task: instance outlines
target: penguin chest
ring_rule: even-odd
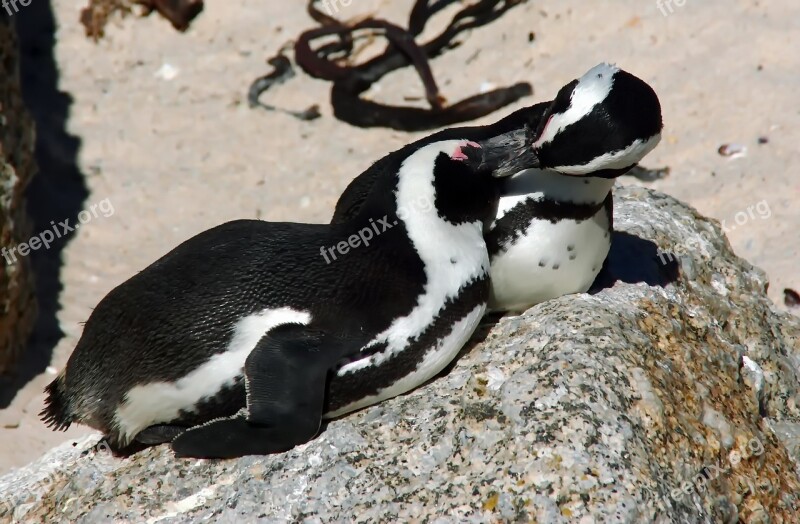
[[[611,218],[607,209],[601,206],[594,214],[586,218],[532,219],[526,224],[517,224],[518,229],[509,241],[491,256],[491,291],[489,309],[520,311],[533,305],[562,295],[587,291],[598,274],[609,251],[611,238]]]

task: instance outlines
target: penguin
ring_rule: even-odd
[[[601,63],[560,89],[554,100],[533,105],[513,113],[493,126],[497,132],[518,125],[520,119],[538,123],[534,136],[534,148],[539,166],[496,181],[501,195],[495,217],[486,225],[485,236],[491,262],[491,290],[488,310],[496,312],[519,312],[546,300],[567,294],[587,291],[599,273],[609,252],[613,227],[613,206],[611,190],[617,177],[626,173],[659,143],[663,126],[659,98],[647,83],[614,65]],[[350,184],[337,203],[332,223],[336,223],[357,210],[375,175],[366,171]],[[476,128],[445,131],[469,136]]]
[[[534,147],[540,158],[540,168],[529,169],[499,182],[501,195],[495,220],[490,224],[486,237],[491,260],[491,283],[490,310],[518,312],[555,297],[588,291],[602,268],[610,248],[613,229],[613,203],[611,191],[617,177],[628,172],[659,144],[663,125],[659,99],[653,89],[644,81],[613,65],[601,63],[561,89],[541,119]]]
[[[42,420],[55,429],[66,429],[72,423],[82,423],[102,431],[113,449],[123,451],[135,443],[150,444],[169,442],[177,457],[227,458],[284,451],[315,437],[324,418],[336,417],[408,391],[437,375],[456,355],[483,317],[489,294],[489,257],[481,230],[496,208],[498,195],[492,177],[508,176],[537,162],[531,148],[533,126],[525,123],[503,135],[441,140],[399,150],[382,158],[373,190],[352,218],[334,225],[235,220],[192,237],[108,293],[94,309],[65,368],[48,387]]]

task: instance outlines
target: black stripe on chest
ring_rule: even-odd
[[[427,353],[444,337],[450,334],[452,326],[469,314],[478,305],[487,301],[488,297],[489,281],[488,276],[482,276],[470,283],[460,290],[457,296],[449,300],[427,328],[403,350],[378,365],[371,366],[340,376],[332,373],[326,397],[325,413],[336,411],[365,397],[377,395],[380,391],[394,384],[417,369]],[[387,349],[385,344],[370,348],[370,353],[375,354]],[[348,363],[344,361],[339,368]]]
[[[607,196],[602,202],[589,204],[579,204],[571,202],[564,202],[546,198],[541,200],[527,199],[517,204],[499,219],[485,237],[489,255],[493,256],[511,246],[519,239],[535,220],[545,220],[554,224],[562,220],[572,220],[580,222],[590,219],[601,209],[605,209],[609,222],[609,230],[611,230],[613,202],[612,194],[610,191]]]

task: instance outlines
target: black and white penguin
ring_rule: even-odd
[[[485,233],[491,260],[491,292],[489,309],[497,311],[520,311],[545,300],[567,294],[587,291],[599,272],[610,248],[612,225],[612,188],[615,178],[627,172],[658,144],[662,127],[661,109],[657,95],[647,83],[615,66],[602,63],[561,89],[554,100],[521,109],[489,127],[446,130],[423,140],[434,140],[450,134],[469,137],[471,133],[503,133],[518,127],[522,121],[537,122],[534,147],[540,166],[497,181],[501,195],[496,216],[488,223]],[[337,223],[357,212],[377,174],[367,171],[351,182],[337,203],[332,223]]]
[[[527,170],[498,182],[501,186],[501,197],[496,218],[485,235],[490,254],[492,289],[489,308],[496,311],[521,311],[546,300],[568,294],[587,291],[599,273],[610,249],[613,226],[612,188],[616,177],[626,173],[659,144],[662,127],[661,109],[657,95],[646,82],[612,65],[604,63],[592,68],[580,78],[563,87],[544,112],[534,145],[541,168]]]
[[[354,217],[335,226],[241,220],[223,224],[189,239],[108,294],[95,308],[65,369],[49,387],[43,421],[60,430],[77,421],[103,431],[113,446],[121,449],[135,440],[148,444],[170,441],[177,456],[228,457],[284,451],[317,435],[323,417],[335,417],[410,390],[436,375],[452,360],[475,329],[486,308],[489,292],[489,259],[481,228],[494,212],[498,198],[492,176],[506,176],[534,164],[531,129],[526,124],[502,137],[486,135],[484,140],[450,139],[402,149],[379,161],[381,174]]]

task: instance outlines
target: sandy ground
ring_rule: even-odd
[[[348,181],[380,156],[419,136],[383,129],[357,129],[333,119],[328,102],[328,84],[302,75],[264,96],[275,104],[300,109],[319,102],[324,117],[308,124],[284,115],[249,110],[244,97],[251,79],[268,71],[263,60],[311,23],[299,2],[211,1],[187,34],[177,34],[161,19],[127,20],[108,28],[108,37],[97,45],[86,39],[78,22],[79,1],[55,0],[60,89],[74,96],[68,130],[83,140],[78,163],[91,193],[82,207],[97,205],[98,215],[84,224],[62,254],[59,324],[65,334],[53,351],[51,369],[28,383],[0,415],[0,472],[33,460],[49,447],[88,431],[76,426],[67,433],[52,433],[36,418],[43,401],[42,389],[65,364],[94,305],[110,290],[186,238],[220,223],[234,218],[327,222],[336,200]],[[463,45],[432,63],[445,95],[453,101],[477,92],[482,84],[507,85],[524,79],[534,84],[535,96],[483,120],[488,123],[525,104],[552,98],[559,87],[600,61],[611,61],[650,82],[661,97],[666,125],[664,141],[645,161],[647,167],[670,166],[668,179],[646,184],[689,202],[703,213],[724,221],[736,252],[766,270],[771,279],[770,295],[781,307],[783,287],[800,288],[800,218],[795,204],[800,198],[800,107],[797,94],[800,84],[800,4],[792,0],[713,2],[663,0],[663,13],[655,1],[531,0],[496,22],[465,36]],[[408,69],[385,78],[370,95],[394,103],[422,93],[417,79]],[[413,1],[373,1],[342,6],[337,16],[347,18],[380,10],[380,15],[403,24]],[[747,146],[746,156],[729,158],[718,155],[718,146],[734,142]],[[178,73],[170,81],[156,73],[167,63]],[[637,183],[624,176],[619,183]]]

